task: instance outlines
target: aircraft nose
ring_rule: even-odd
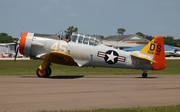
[[[26,38],[28,34],[28,32],[25,32],[21,35],[19,47],[19,52],[22,54],[24,54],[24,50],[26,41]]]

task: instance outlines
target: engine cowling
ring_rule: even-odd
[[[21,36],[19,46],[19,51],[22,55],[26,55],[30,56],[31,51],[31,47],[32,39],[34,35],[34,33],[24,32]]]

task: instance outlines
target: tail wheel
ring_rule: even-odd
[[[37,76],[40,77],[49,77],[51,75],[52,71],[50,67],[49,68],[41,70],[38,68],[36,71]]]
[[[142,77],[145,78],[147,78],[148,74],[146,73],[142,73]]]

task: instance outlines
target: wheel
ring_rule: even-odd
[[[142,73],[142,77],[145,78],[147,78],[148,74],[146,73]]]
[[[49,77],[51,75],[52,71],[50,67],[49,68],[41,70],[38,68],[36,71],[37,76],[40,77]]]
[[[52,71],[50,67],[49,66],[46,70],[47,72],[46,77],[49,77],[51,75]]]
[[[37,76],[40,77],[45,77],[47,71],[44,69],[45,70],[40,70],[39,67],[36,71]]]

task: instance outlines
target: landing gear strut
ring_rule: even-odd
[[[38,77],[49,77],[51,75],[52,71],[50,67],[50,62],[46,67],[46,68],[41,70],[40,68],[37,68],[36,73]]]

